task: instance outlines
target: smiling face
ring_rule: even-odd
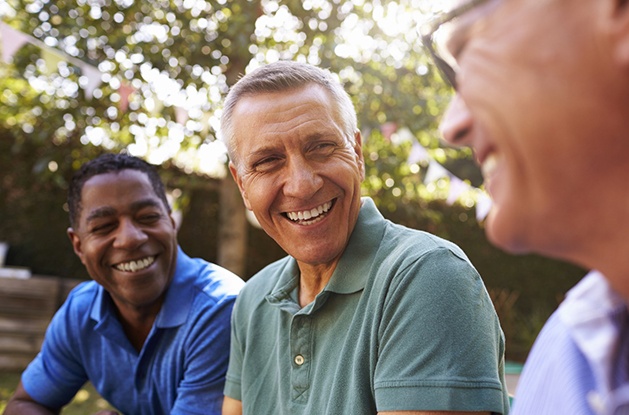
[[[230,164],[230,169],[239,187],[247,208],[253,212],[263,228],[283,249],[301,263],[311,265],[331,265],[338,261],[347,244],[360,210],[360,184],[364,177],[360,135],[357,131],[352,144],[343,134],[342,123],[328,91],[314,84],[295,90],[260,94],[242,97],[234,108],[233,123],[238,165]]]
[[[502,1],[483,16],[469,15],[477,21],[461,19],[459,32],[455,31],[456,44],[451,45],[459,66],[458,93],[444,116],[441,127],[445,139],[451,143],[471,145],[481,165],[488,190],[494,202],[487,224],[488,237],[496,244],[512,252],[534,252],[569,258],[584,239],[592,222],[588,206],[595,202],[602,177],[611,177],[609,169],[619,165],[619,155],[609,150],[617,146],[619,129],[610,110],[619,94],[610,52],[592,20],[605,14],[603,3],[589,2],[576,9],[569,1],[554,0],[526,1]]]
[[[162,201],[155,193],[146,174],[137,170],[125,169],[121,171],[95,175],[84,183],[81,193],[81,209],[76,228],[67,230],[74,249],[92,278],[109,292],[114,302],[123,314],[128,309],[147,311],[156,314],[160,309],[164,294],[173,275],[176,261],[177,247],[175,225]]]

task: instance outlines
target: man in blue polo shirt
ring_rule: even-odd
[[[230,319],[234,301],[243,284],[242,280],[228,271],[205,261],[188,257],[178,246],[175,226],[162,183],[154,167],[137,158],[122,154],[108,154],[86,163],[72,179],[68,199],[71,227],[68,231],[73,247],[93,280],[81,284],[73,290],[50,324],[41,351],[24,372],[15,394],[8,403],[5,415],[58,413],[87,381],[91,381],[99,393],[121,413],[137,415],[184,414],[221,414],[223,388],[228,359]]]

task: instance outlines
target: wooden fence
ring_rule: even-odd
[[[81,280],[68,279],[53,277],[34,276],[27,279],[0,278],[0,373],[23,370],[39,351],[44,335],[47,326],[55,312],[66,298],[70,290],[78,284]]]

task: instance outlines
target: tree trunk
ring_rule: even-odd
[[[244,204],[237,186],[230,173],[221,181],[220,194],[220,202],[218,242],[218,250],[217,261],[219,265],[230,270],[243,278],[247,278],[246,271],[246,255],[248,238],[246,213]]]
[[[220,205],[218,247],[218,263],[246,280],[249,276],[245,275],[248,239],[248,225],[244,203],[241,198],[237,185],[229,173],[226,178],[222,180],[220,194]],[[253,33],[256,20],[261,14],[261,0],[256,0],[257,7],[244,9],[240,16],[242,27],[236,31],[242,37],[239,42],[232,38],[235,44],[241,44],[240,48],[235,48],[229,56],[229,63],[225,72],[227,84],[231,87],[237,82],[241,74],[245,74],[245,68],[251,57],[248,46],[250,40],[244,33]]]

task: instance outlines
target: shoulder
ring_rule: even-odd
[[[60,311],[86,313],[88,313],[94,302],[95,298],[99,291],[99,285],[94,281],[85,281],[80,283],[70,291]]]
[[[385,231],[384,236],[376,254],[377,258],[375,262],[379,267],[380,275],[384,272],[394,273],[397,278],[405,278],[421,279],[422,284],[433,284],[443,288],[449,281],[454,282],[463,279],[476,283],[481,282],[480,276],[460,247],[449,241],[426,232],[407,228],[403,226],[388,222]]]
[[[200,258],[191,258],[181,252],[178,261],[180,261],[175,278],[179,283],[190,284],[196,291],[198,295],[214,299],[231,298],[235,298],[239,293],[244,285],[244,281],[234,273],[218,265],[212,263]]]
[[[84,281],[71,290],[61,307],[56,311],[47,328],[45,339],[45,344],[50,345],[78,348],[83,344],[87,342],[86,336],[90,336],[93,332],[93,327],[92,316],[94,313],[94,309],[99,307],[95,304],[100,304],[102,300],[102,288],[95,281]]]
[[[424,231],[408,228],[402,225],[387,221],[387,225],[385,228],[385,234],[380,248],[390,250],[392,254],[407,256],[409,255],[413,258],[418,258],[440,252],[447,251],[464,261],[469,262],[469,260],[461,248],[452,242]]]

